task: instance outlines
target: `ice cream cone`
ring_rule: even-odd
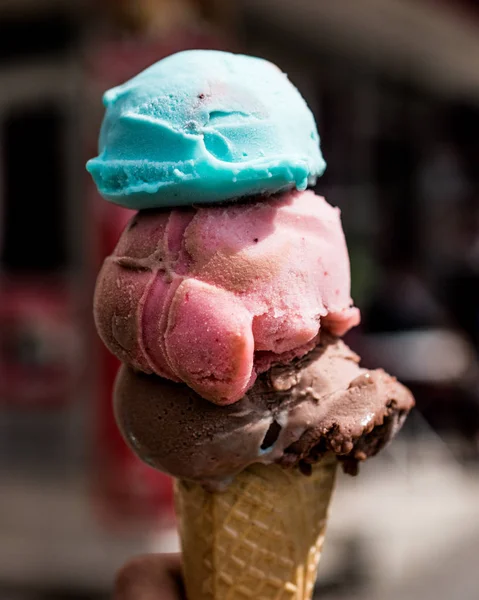
[[[175,490],[176,504],[183,555],[184,574],[188,600],[311,600],[324,538],[330,499],[334,485],[337,461],[335,457],[328,455],[315,465],[310,476],[306,476],[298,470],[286,470],[276,465],[253,465],[238,475],[224,492],[212,493],[204,490],[199,484],[177,480]]]

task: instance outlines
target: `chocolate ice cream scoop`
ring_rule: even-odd
[[[128,443],[145,462],[177,478],[198,481],[211,490],[222,488],[238,473],[253,463],[277,463],[285,467],[298,467],[307,474],[313,464],[329,451],[333,451],[343,463],[345,471],[355,475],[358,463],[378,453],[397,432],[415,402],[408,389],[382,370],[366,370],[359,367],[359,358],[341,340],[324,335],[319,345],[307,355],[287,365],[276,366],[259,376],[255,384],[239,402],[222,408],[205,400],[184,384],[137,372],[125,366],[121,368],[116,384],[115,405],[117,421]]]

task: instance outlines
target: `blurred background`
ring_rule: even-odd
[[[319,597],[330,600],[401,599],[471,600],[477,598],[479,537],[479,122],[479,10],[476,0],[98,0],[1,0],[0,5],[0,600],[107,599],[115,570],[133,553],[172,550],[177,548],[169,479],[141,464],[128,452],[116,431],[109,401],[117,363],[102,349],[92,326],[92,290],[100,263],[113,247],[130,213],[100,200],[84,169],[85,160],[94,155],[102,114],[101,93],[167,54],[186,48],[218,48],[260,55],[275,61],[300,89],[316,115],[328,168],[316,189],[341,209],[351,255],[353,295],[363,314],[363,324],[347,340],[370,367],[383,366],[412,388],[418,407],[393,445],[363,467],[359,479],[340,476],[318,586]]]

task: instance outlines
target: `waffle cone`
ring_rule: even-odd
[[[176,505],[183,555],[184,574],[188,600],[310,600],[312,596],[323,542],[329,503],[334,484],[336,469],[336,458],[328,456],[313,467],[312,475],[308,477],[296,470],[286,470],[276,465],[254,465],[238,475],[225,492],[212,493],[204,490],[199,484],[182,481],[176,481],[175,492]]]

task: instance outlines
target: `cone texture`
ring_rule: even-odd
[[[312,476],[307,477],[296,470],[286,470],[276,465],[254,465],[238,475],[225,492],[213,493],[207,492],[198,484],[182,481],[176,481],[175,496],[183,554],[184,573],[188,600],[311,600],[323,542],[329,503],[334,484],[337,463],[335,458],[327,456],[313,468]]]

